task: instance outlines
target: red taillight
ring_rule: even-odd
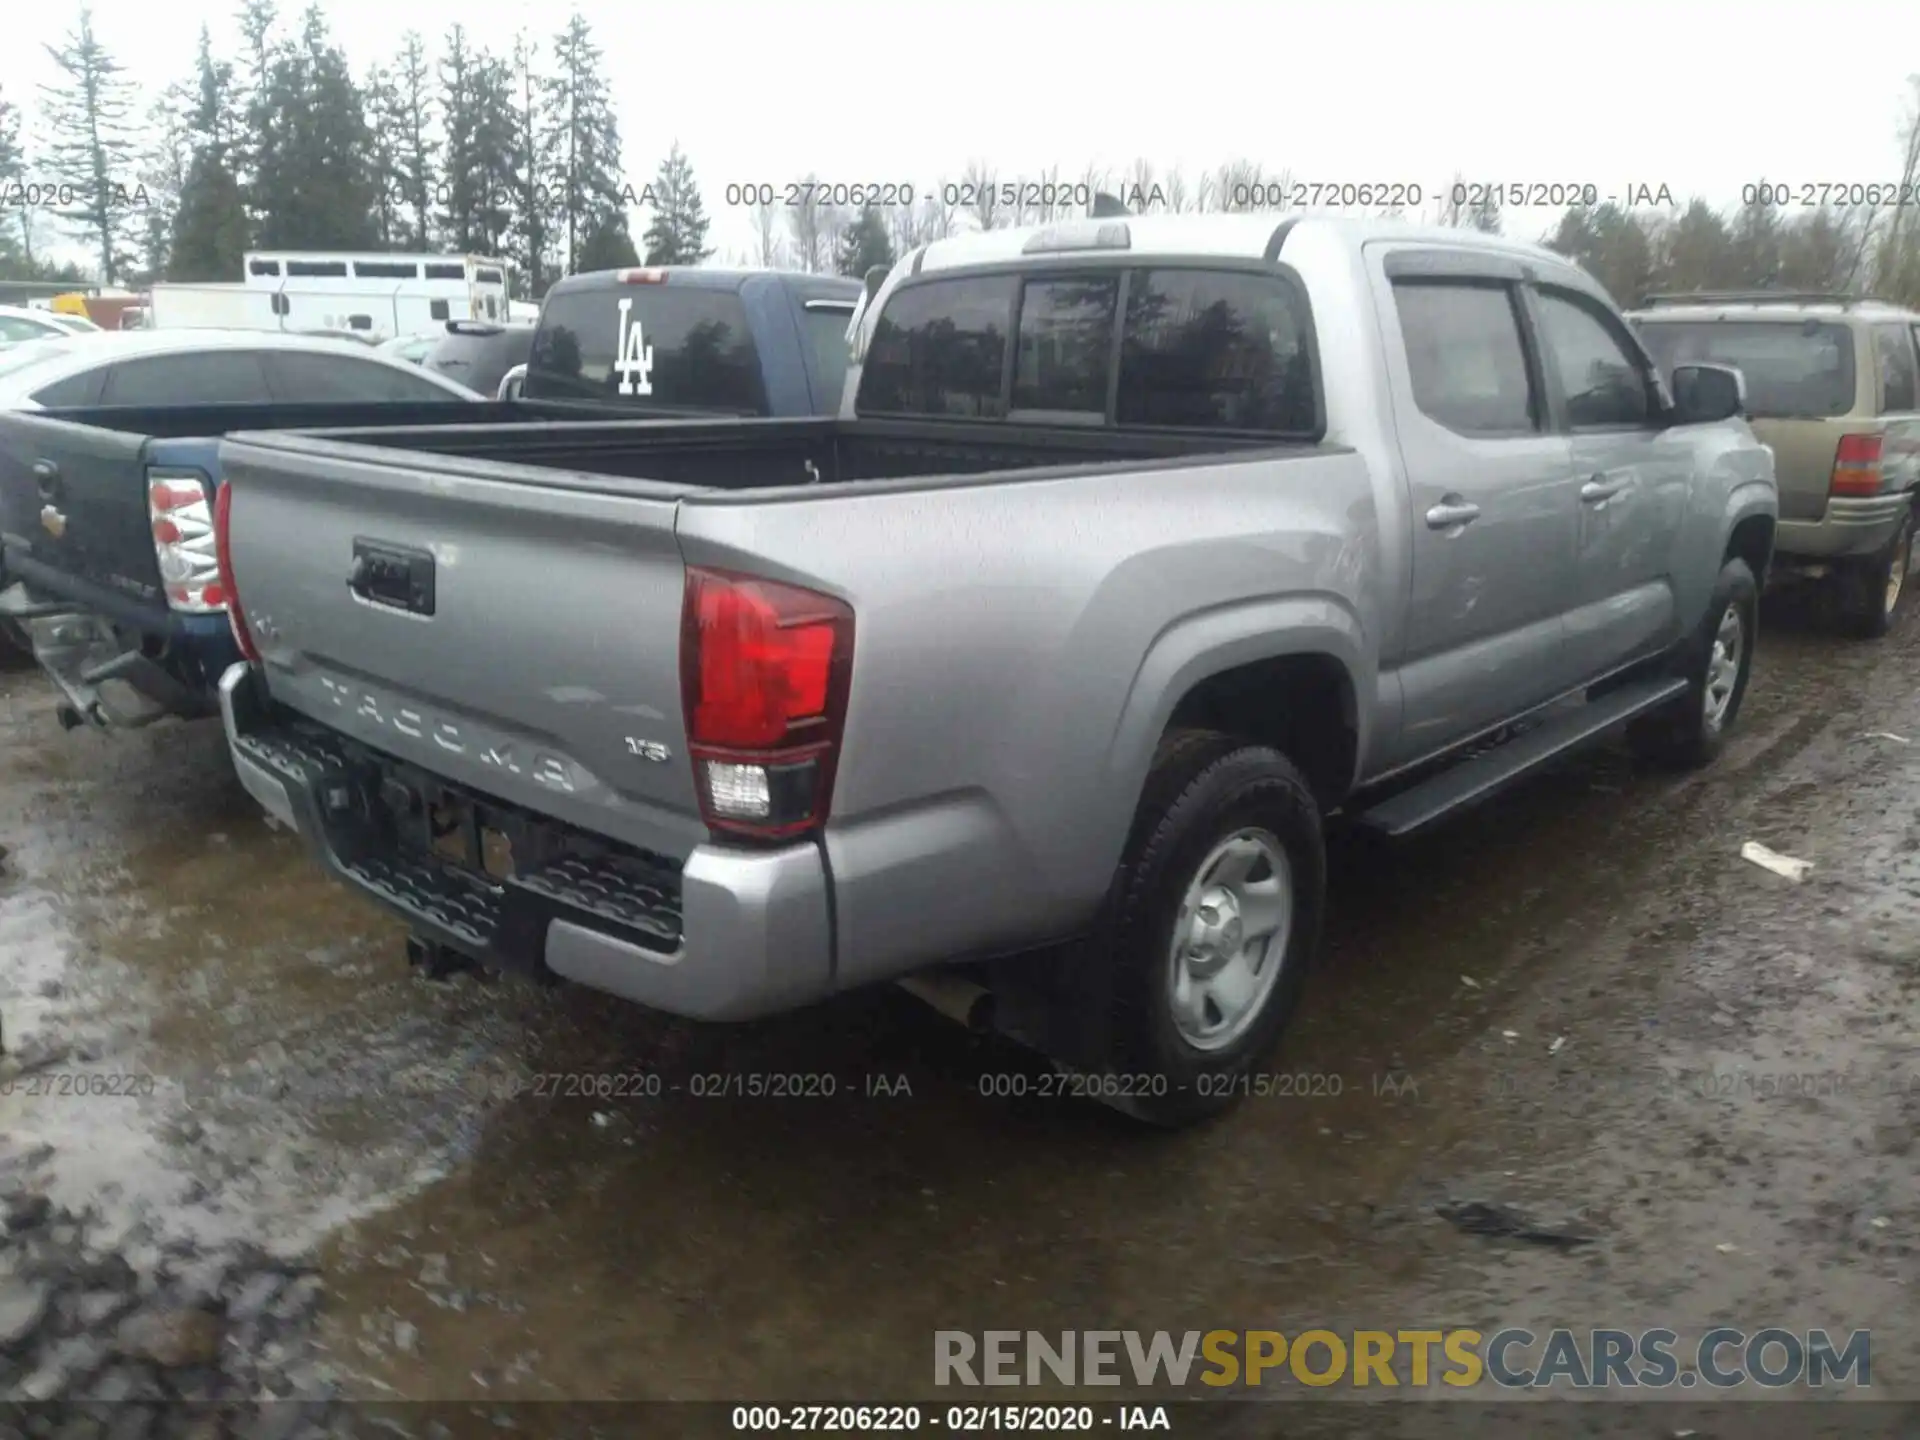
[[[1830,493],[1837,495],[1870,496],[1880,494],[1882,487],[1883,436],[1876,434],[1847,434],[1839,438],[1830,481]]]
[[[664,283],[667,279],[667,271],[655,268],[628,268],[617,271],[615,276],[617,283],[640,284],[651,284]]]
[[[230,546],[230,516],[233,488],[229,482],[219,486],[215,502],[215,538],[220,590],[225,601],[235,641],[243,656],[257,663],[261,658],[248,629],[234,577]]]
[[[777,582],[690,566],[687,575],[682,628],[682,686],[687,735],[703,810],[713,829],[763,837],[791,836],[816,827],[826,818],[849,689],[854,627],[853,610],[837,598]]]

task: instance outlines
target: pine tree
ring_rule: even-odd
[[[65,78],[59,85],[43,88],[42,118],[50,138],[44,158],[50,173],[73,185],[78,203],[58,214],[97,256],[103,281],[112,286],[129,267],[128,242],[138,217],[133,203],[132,140],[129,117],[131,87],[117,62],[92,32],[90,8],[82,7],[76,28],[62,45],[44,47]]]
[[[836,260],[836,267],[841,274],[861,279],[874,266],[892,266],[896,259],[886,219],[877,205],[868,204],[841,235]]]
[[[147,283],[167,279],[173,235],[193,155],[193,123],[198,105],[193,86],[177,82],[166,87],[148,111],[147,138],[141,157],[141,180],[150,201],[139,216],[141,223],[135,239],[139,252],[140,278]]]
[[[548,190],[552,167],[552,131],[546,117],[544,92],[536,69],[538,45],[522,34],[516,37],[512,61],[514,79],[513,116],[515,131],[512,157],[515,174],[515,223],[512,253],[521,282],[515,289],[524,298],[541,299],[548,283],[553,199]]]
[[[190,123],[191,155],[173,223],[167,278],[177,281],[231,281],[239,277],[252,228],[236,170],[243,129],[232,63],[214,58],[209,34],[203,26],[200,42],[195,106]]]
[[[432,72],[421,35],[410,30],[402,37],[402,47],[393,68],[394,112],[387,120],[397,132],[393,137],[395,173],[407,219],[404,242],[409,248],[430,249],[433,226],[433,204],[436,175],[432,146],[433,104],[431,92]]]
[[[25,158],[21,137],[21,124],[18,109],[0,93],[0,196],[8,195],[11,187],[24,182]],[[26,207],[21,205],[22,228],[18,231],[12,225],[0,220],[0,274],[10,277],[23,274],[30,255],[31,235],[25,228]]]
[[[607,268],[606,257],[634,252],[624,209],[632,197],[621,177],[620,135],[602,65],[603,57],[583,16],[576,10],[554,43],[555,72],[547,81],[547,100],[554,136],[554,161],[560,192],[553,216],[563,244],[563,263],[568,274],[586,268]],[[638,259],[615,259],[612,265],[636,264]],[[595,263],[588,267],[589,251]]]
[[[300,42],[273,60],[253,198],[261,216],[260,243],[265,246],[348,250],[369,248],[374,240],[376,199],[369,161],[371,139],[361,97],[352,80],[344,55],[331,41],[323,14],[316,4],[303,13]]]
[[[1496,187],[1490,185],[1470,209],[1467,222],[1471,228],[1488,234],[1497,235],[1501,234],[1501,206]]]
[[[382,249],[402,248],[405,243],[405,182],[400,160],[401,104],[398,90],[386,68],[376,63],[370,67],[362,93],[370,131],[369,158],[375,186],[374,217],[375,243]]]
[[[614,210],[606,213],[582,242],[575,272],[589,272],[637,266],[640,262],[624,211]]]
[[[709,223],[692,167],[676,141],[663,161],[653,186],[654,214],[643,236],[646,265],[697,265],[714,254],[707,242]]]
[[[449,247],[460,252],[495,255],[505,250],[512,225],[512,208],[520,183],[514,156],[519,127],[514,96],[514,74],[506,62],[481,50],[470,49],[464,28],[456,24],[450,33],[443,71],[443,105],[447,134],[446,200],[441,227]]]
[[[247,199],[250,235],[258,230],[262,220],[260,200],[254,195],[263,163],[272,166],[265,153],[273,148],[276,139],[269,127],[271,115],[271,89],[275,61],[284,51],[285,45],[275,34],[279,21],[277,0],[243,0],[238,22],[245,47],[246,72],[240,110],[240,123],[224,162]]]

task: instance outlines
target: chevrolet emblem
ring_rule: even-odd
[[[43,528],[55,539],[63,538],[67,523],[65,515],[52,505],[46,505],[41,509],[40,518]]]

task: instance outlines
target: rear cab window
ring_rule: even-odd
[[[1813,318],[1802,320],[1665,320],[1643,315],[1639,329],[1641,339],[1670,387],[1674,368],[1680,364],[1706,363],[1737,367],[1745,377],[1749,413],[1759,419],[1832,418],[1850,413],[1856,404],[1856,374],[1853,333],[1845,324]]]
[[[524,395],[528,399],[575,399],[702,408],[764,414],[767,407],[760,362],[745,307],[737,290],[705,285],[677,285],[666,282],[596,285],[547,295],[530,349]]]
[[[1062,267],[946,277],[906,283],[889,298],[866,346],[856,413],[1045,421],[1126,427],[1199,429],[1317,439],[1321,430],[1307,304],[1297,282],[1277,270],[1152,263],[1132,266]]]

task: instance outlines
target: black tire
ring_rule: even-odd
[[[1700,629],[1675,656],[1676,672],[1688,678],[1688,690],[1671,704],[1629,726],[1629,744],[1644,759],[1673,768],[1690,769],[1708,764],[1719,755],[1738,715],[1749,681],[1758,632],[1758,586],[1746,561],[1732,557],[1725,562],[1713,590]],[[1716,677],[1716,641],[1721,639],[1729,614],[1739,620],[1739,648],[1731,687],[1723,704],[1710,711],[1707,700],[1709,682]]]
[[[34,663],[31,647],[9,621],[0,621],[0,671],[25,669]]]
[[[1228,1108],[1242,1091],[1236,1082],[1267,1057],[1292,1015],[1318,941],[1325,904],[1326,865],[1321,812],[1300,770],[1280,752],[1209,731],[1175,731],[1163,741],[1141,801],[1090,960],[1100,979],[1080,998],[1106,1008],[1094,1069],[1105,1077],[1100,1098],[1135,1118],[1161,1126],[1187,1125]],[[1269,872],[1291,892],[1291,922],[1256,971],[1255,996],[1236,1035],[1222,1027],[1218,1049],[1191,1044],[1175,1019],[1173,939],[1183,904],[1210,854],[1243,834],[1263,853],[1250,874]],[[1218,933],[1229,950],[1240,936],[1236,911]],[[1281,878],[1269,855],[1284,859],[1287,875]]]
[[[1895,536],[1881,553],[1845,567],[1839,576],[1841,611],[1848,632],[1862,639],[1879,639],[1890,633],[1907,588],[1905,581],[1910,570],[1915,536],[1912,512],[1908,512]]]

